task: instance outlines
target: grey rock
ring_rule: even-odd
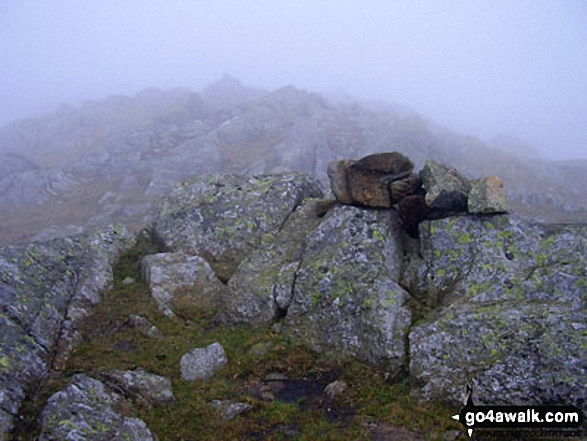
[[[284,332],[316,351],[334,355],[338,358],[355,357],[371,362],[387,362],[391,370],[400,369],[405,355],[405,337],[411,322],[411,315],[405,303],[409,296],[397,283],[400,275],[401,249],[399,219],[394,211],[372,211],[346,205],[337,207],[327,214],[315,230],[309,232],[291,290],[293,294],[284,321]]]
[[[228,400],[214,400],[209,403],[209,407],[213,408],[223,415],[224,422],[231,420],[238,415],[247,412],[253,408],[249,403],[245,403],[235,402]]]
[[[453,211],[466,211],[468,194],[470,190],[470,182],[464,177],[454,168],[429,159],[420,173],[426,193],[425,199],[428,206],[434,209]]]
[[[146,402],[150,405],[157,406],[163,406],[175,403],[171,382],[169,379],[157,375],[151,374],[140,368],[132,371],[110,370],[102,374],[103,378],[112,389],[120,390],[124,396],[142,404]]]
[[[240,262],[250,253],[261,245],[262,241],[276,234],[288,217],[305,198],[323,196],[321,184],[308,176],[297,174],[267,175],[249,177],[229,175],[219,176],[200,176],[177,186],[165,202],[161,213],[154,227],[156,233],[164,242],[166,247],[172,251],[181,250],[189,254],[198,255],[206,259],[221,280],[226,281],[231,277]]]
[[[493,176],[471,181],[471,189],[468,196],[468,211],[471,213],[493,214],[494,213],[504,213],[508,211],[508,206],[505,189],[500,178]]]
[[[134,283],[135,283],[135,279],[131,277],[126,277],[122,282],[122,284],[126,285],[130,285]]]
[[[92,306],[101,300],[101,292],[112,286],[112,262],[133,243],[128,231],[121,227],[111,227],[86,236],[58,239],[48,242],[0,249],[0,380],[0,407],[12,416],[16,415],[24,397],[29,388],[43,379],[50,367],[59,367],[67,357],[78,336],[77,329],[79,321],[88,314]],[[2,434],[12,426],[11,417],[3,418]]]
[[[99,381],[82,374],[76,374],[69,385],[49,398],[41,416],[42,429],[39,437],[40,441],[82,440],[86,439],[97,440],[129,440],[144,441],[157,439],[142,420],[127,417],[119,413],[116,409],[122,404],[123,398],[119,395],[108,389]]]
[[[203,379],[204,380],[209,378],[219,369],[226,364],[228,360],[223,348],[220,344],[216,342],[204,348],[196,348],[183,356],[181,360],[181,374],[183,379],[187,381],[191,381]]]
[[[315,211],[317,200],[309,200],[295,210],[287,220],[278,235],[266,243],[264,247],[250,254],[239,266],[229,283],[229,288],[221,317],[223,321],[230,323],[237,323],[241,322],[259,324],[268,323],[279,318],[287,311],[293,295],[293,287],[296,273],[301,263],[307,234],[320,223],[320,218],[316,216]]]
[[[218,279],[208,263],[201,257],[193,255],[188,255],[181,251],[173,253],[163,253],[147,256],[143,259],[141,267],[143,279],[150,287],[152,295],[156,301],[160,310],[169,316],[174,316],[174,308],[181,305],[190,304],[204,308],[212,309],[220,303],[226,287]]]
[[[159,329],[148,320],[142,316],[134,315],[130,315],[129,318],[128,323],[131,328],[136,329],[142,334],[148,337],[155,338],[161,338],[164,336]]]
[[[353,197],[349,185],[347,173],[348,167],[357,161],[345,159],[344,160],[332,161],[328,163],[327,173],[333,195],[341,202],[347,204],[351,204],[353,201]]]
[[[419,252],[423,257],[419,266],[410,267],[403,282],[414,296],[424,303],[435,306],[436,310],[428,321],[413,328],[410,334],[410,372],[416,384],[421,384],[415,393],[426,399],[448,399],[462,403],[468,385],[473,385],[475,403],[524,404],[562,403],[580,405],[585,402],[587,377],[583,362],[587,357],[584,331],[578,324],[587,322],[587,299],[585,295],[587,230],[583,227],[564,228],[530,225],[513,215],[493,216],[466,216],[423,222],[420,226],[422,246]]]

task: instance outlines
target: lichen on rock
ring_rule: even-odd
[[[164,203],[162,211],[154,225],[154,229],[169,251],[183,251],[189,254],[198,255],[207,260],[220,279],[228,281],[242,260],[263,243],[263,239],[276,234],[288,217],[305,198],[322,197],[323,191],[320,183],[306,175],[293,173],[280,175],[238,176],[234,175],[214,176],[199,176],[176,186]]]

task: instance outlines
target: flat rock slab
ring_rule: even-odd
[[[219,343],[214,343],[204,348],[195,348],[183,356],[181,360],[181,374],[183,379],[187,381],[202,380],[208,379],[218,370],[228,362],[225,351]]]

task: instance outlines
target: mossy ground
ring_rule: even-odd
[[[158,311],[147,286],[139,280],[141,256],[158,251],[146,241],[139,241],[136,247],[125,255],[116,267],[114,289],[108,292],[82,327],[83,339],[63,372],[56,374],[46,383],[35,401],[27,403],[30,421],[15,439],[34,439],[38,429],[32,421],[40,414],[44,400],[65,385],[75,373],[86,373],[100,379],[100,373],[108,369],[132,370],[139,367],[171,379],[177,404],[166,407],[137,407],[135,416],[142,418],[161,441],[174,440],[305,440],[442,439],[445,432],[451,430],[462,431],[462,427],[449,417],[459,410],[437,404],[423,404],[409,396],[409,378],[397,384],[390,384],[383,370],[355,361],[340,362],[323,359],[318,355],[288,341],[269,329],[261,330],[245,326],[224,326],[215,321],[214,312],[206,308],[182,305],[178,310],[178,318],[170,319]],[[229,363],[209,381],[188,383],[182,380],[179,369],[181,356],[193,349],[218,341],[225,348]],[[267,400],[251,391],[270,372],[280,372],[293,380],[305,378],[313,379],[321,386],[317,394],[303,394],[293,400]],[[227,422],[207,405],[213,399],[230,400],[252,404],[252,410]],[[148,319],[165,335],[162,339],[148,338],[126,325],[129,314],[138,314]],[[322,393],[323,384],[334,379],[345,380],[349,389],[332,400]],[[250,349],[260,342],[273,342],[265,355],[257,355]],[[128,276],[138,280],[128,286],[121,282]],[[394,438],[394,429],[402,436],[411,435],[417,438]],[[379,427],[387,436],[376,435]]]

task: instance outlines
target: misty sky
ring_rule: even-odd
[[[26,115],[53,110],[60,103],[102,98],[111,94],[133,94],[147,87],[188,87],[196,91],[229,72],[247,85],[271,90],[288,84],[314,91],[344,91],[362,98],[402,103],[439,123],[488,140],[500,133],[515,135],[537,146],[545,156],[560,159],[576,157],[587,158],[587,0],[432,1],[348,0],[293,1],[223,0],[83,0],[0,0],[0,124]]]

